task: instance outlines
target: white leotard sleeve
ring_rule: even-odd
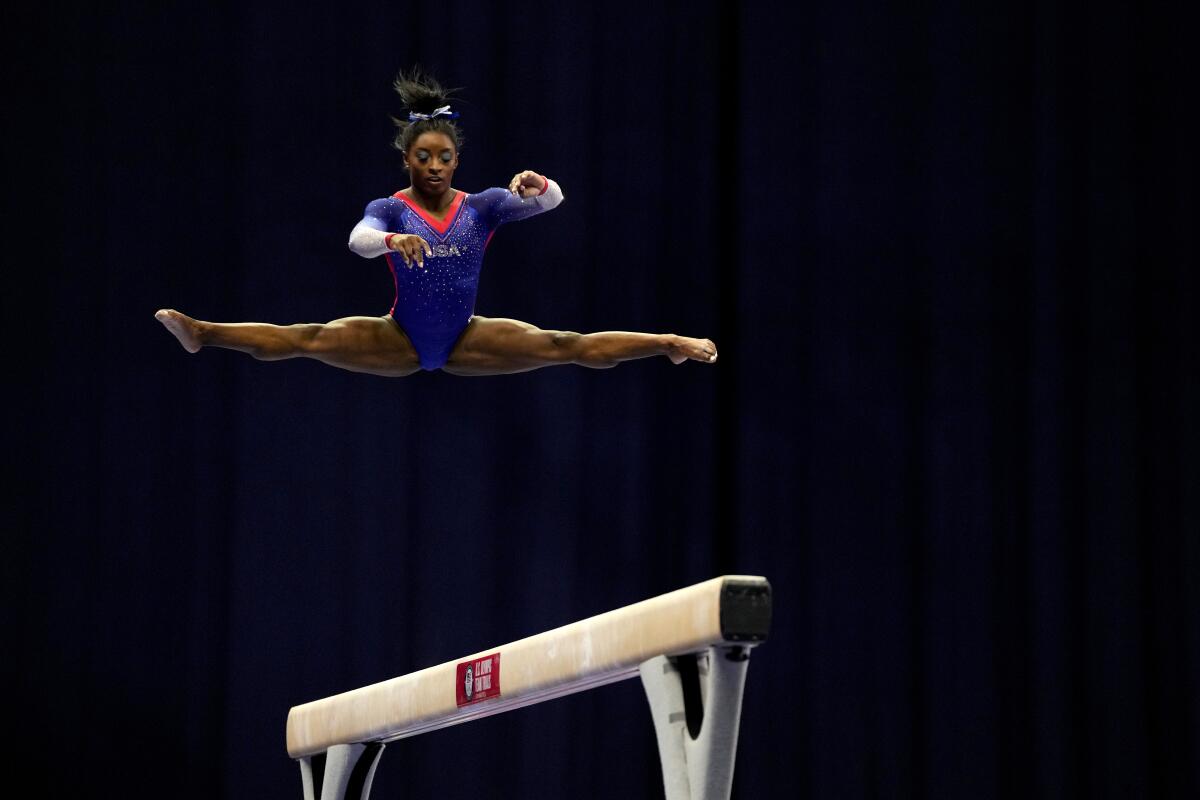
[[[367,205],[362,218],[351,231],[348,246],[351,251],[365,258],[374,258],[389,251],[385,241],[389,227],[388,220],[393,219],[393,207],[396,201],[391,198],[382,198],[372,201]]]
[[[388,232],[375,227],[370,223],[378,221],[371,218],[365,218],[352,229],[348,244],[350,250],[365,258],[374,258],[389,251],[385,241]]]
[[[546,191],[535,198],[539,206],[544,210],[549,210],[555,208],[564,200],[564,196],[560,186],[553,179],[545,178],[548,184]]]

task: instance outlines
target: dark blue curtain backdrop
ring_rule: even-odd
[[[21,384],[10,391],[15,476],[4,565],[6,733],[23,741],[9,765],[47,797],[299,798],[299,771],[283,749],[290,706],[439,663],[724,573],[764,574],[776,589],[772,638],[751,657],[734,794],[738,798],[1186,798],[1200,793],[1200,530],[1197,431],[1195,34],[1173,9],[1079,3],[533,3],[287,4],[48,5],[44,26],[8,26],[29,54],[9,75],[43,110],[13,118],[9,166],[37,175],[10,269],[8,353]],[[559,179],[568,199],[557,211],[500,230],[486,260],[477,311],[562,329],[668,331],[714,338],[722,354],[715,368],[647,359],[604,372],[572,367],[484,380],[425,373],[394,381],[341,372],[309,361],[262,363],[226,350],[186,355],[152,317],[164,305],[210,320],[293,323],[388,311],[393,283],[383,263],[352,256],[345,243],[366,202],[407,185],[390,143],[394,72],[418,62],[464,92],[461,188],[479,191],[529,167]],[[654,798],[662,792],[651,724],[639,683],[631,681],[388,746],[377,772],[375,798]]]

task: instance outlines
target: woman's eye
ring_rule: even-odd
[[[448,152],[444,152],[441,156],[442,162],[449,164],[452,160],[452,155]]]
[[[423,163],[429,160],[429,153],[418,152],[416,156],[417,160]]]

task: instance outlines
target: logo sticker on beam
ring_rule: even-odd
[[[457,704],[460,707],[500,696],[500,653],[494,653],[486,656],[457,664],[456,698]]]

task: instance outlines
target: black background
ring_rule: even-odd
[[[12,91],[30,110],[10,114],[7,152],[8,190],[11,527],[4,563],[7,691],[10,772],[32,774],[42,796],[299,797],[299,772],[283,748],[290,706],[461,656],[724,573],[764,574],[775,587],[773,636],[750,659],[734,797],[1193,797],[1200,788],[1200,522],[1198,518],[1194,35],[1172,8],[1071,2],[805,4],[498,3],[324,4],[46,5],[38,19],[6,11]],[[367,202],[407,185],[391,142],[394,72],[417,63],[458,87],[466,142],[456,186],[479,191],[529,167],[558,179],[568,198],[555,212],[500,230],[486,260],[477,311],[561,329],[667,331],[714,338],[722,355],[715,367],[647,359],[604,372],[571,367],[482,380],[430,373],[392,380],[340,372],[311,361],[264,363],[221,349],[187,356],[152,317],[164,305],[210,320],[288,323],[387,312],[393,285],[384,264],[349,254],[345,240]],[[649,715],[636,680],[388,746],[373,797],[657,797],[662,790]]]

